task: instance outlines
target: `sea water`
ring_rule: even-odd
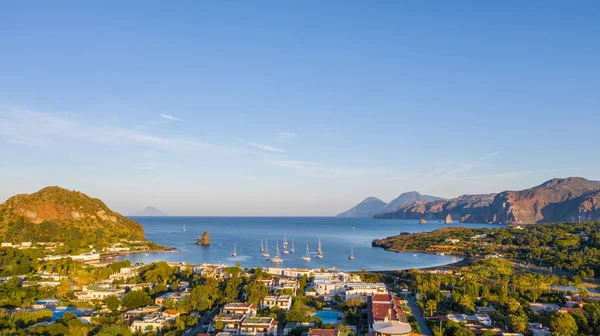
[[[275,256],[277,242],[283,263],[276,265],[283,267],[306,268],[323,268],[336,267],[346,271],[371,270],[383,271],[390,270],[433,267],[459,261],[461,257],[421,253],[397,253],[371,246],[373,239],[383,238],[405,232],[411,233],[434,230],[438,228],[451,226],[437,221],[430,221],[426,224],[419,224],[417,220],[363,219],[355,218],[312,217],[168,217],[131,217],[144,226],[146,238],[162,246],[170,246],[180,249],[179,253],[165,252],[135,253],[119,259],[130,259],[132,263],[159,261],[172,261],[196,264],[208,263],[232,265],[239,263],[243,267],[266,267],[275,265],[261,256],[261,239],[265,245],[267,239],[270,255]],[[195,245],[197,235],[201,237],[204,231],[210,232],[211,244],[206,247]],[[282,254],[282,244],[285,233],[289,249],[294,240],[295,253]],[[323,259],[315,258],[319,238],[322,242]],[[487,224],[454,224],[452,226],[475,227],[492,227]],[[306,255],[306,244],[308,244],[311,261],[302,261],[302,256]],[[235,243],[237,256],[231,256]],[[355,259],[348,258],[352,248]]]

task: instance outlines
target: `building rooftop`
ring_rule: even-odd
[[[243,323],[246,324],[271,324],[273,320],[273,318],[269,317],[248,317],[250,318],[246,318]]]
[[[373,330],[378,333],[392,335],[394,335],[410,333],[412,329],[410,324],[404,322],[392,321],[386,322],[375,322],[373,325]]]
[[[397,297],[390,294],[375,294],[367,298],[368,310],[368,320],[370,324],[376,321],[382,321],[386,320],[391,321],[407,322],[406,316]]]

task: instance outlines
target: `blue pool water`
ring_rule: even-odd
[[[63,315],[67,312],[69,312],[76,315],[77,316],[82,316],[86,314],[89,310],[81,309],[74,307],[56,307],[52,309],[52,318],[53,320],[57,320],[63,317]]]
[[[323,324],[331,323],[332,324],[337,323],[339,322],[338,317],[340,317],[340,313],[336,311],[328,311],[322,310],[314,314],[314,316],[321,318],[323,322]]]

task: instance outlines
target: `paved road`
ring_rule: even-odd
[[[202,318],[200,318],[198,322],[194,328],[186,333],[184,334],[187,336],[191,336],[196,335],[199,333],[203,332],[202,327],[203,323],[204,324],[214,316],[221,306],[218,305],[212,309],[209,313]]]
[[[428,336],[432,336],[433,334],[430,329],[426,323],[422,313],[415,301],[413,297],[409,295],[409,296],[406,297],[408,302],[408,306],[410,307],[412,315],[415,316],[417,322],[421,330],[421,334]]]

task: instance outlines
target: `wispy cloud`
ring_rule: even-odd
[[[161,117],[164,119],[172,121],[182,121],[182,120],[171,115],[165,114],[160,114],[160,118]]]
[[[85,142],[94,144],[120,147],[133,146],[140,148],[173,152],[196,153],[201,153],[230,156],[239,154],[243,151],[237,148],[204,142],[192,137],[180,136],[169,136],[153,134],[149,131],[103,124],[79,118],[75,115],[69,114],[47,113],[9,107],[0,106],[0,137],[4,137],[9,144],[43,147],[53,146],[58,142],[70,141]]]
[[[256,143],[252,142],[248,142],[247,144],[252,147],[265,151],[280,153],[284,153],[287,151],[286,150],[274,147],[270,145]]]
[[[278,141],[281,142],[287,142],[296,137],[297,137],[297,134],[292,132],[284,131],[278,133]]]
[[[292,160],[268,160],[266,164],[279,168],[292,170],[307,176],[323,178],[348,179],[353,179],[376,174],[380,175],[390,173],[383,169],[359,168],[341,167],[337,167],[323,163],[306,161]]]
[[[315,168],[319,166],[320,166],[320,164],[313,162],[302,161],[292,160],[270,160],[266,162],[266,163],[273,166],[281,168],[285,168],[299,170],[306,170]]]
[[[136,170],[147,171],[151,171],[156,169],[155,167],[151,166],[133,166],[135,167],[131,167]]]

